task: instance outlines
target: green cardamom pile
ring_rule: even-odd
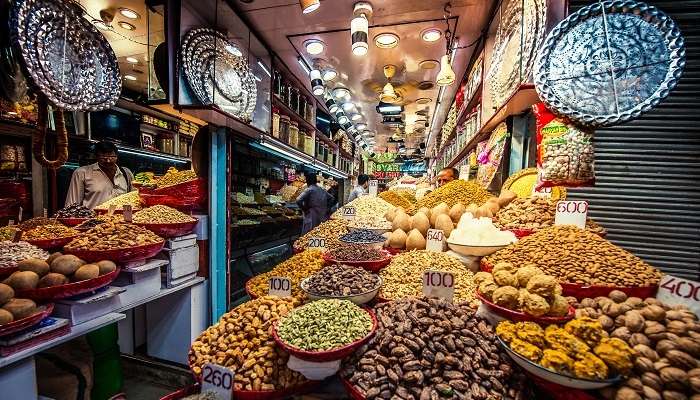
[[[285,317],[281,319],[277,330],[280,338],[288,344],[307,351],[323,351],[330,350],[344,346],[364,337],[372,330],[372,320],[369,314],[361,308],[347,300],[328,299],[315,301],[295,309]]]

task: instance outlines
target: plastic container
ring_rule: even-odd
[[[140,246],[122,249],[108,250],[80,250],[67,248],[64,248],[66,254],[72,254],[86,261],[93,262],[104,260],[110,260],[116,263],[123,263],[143,260],[154,257],[156,255],[161,251],[166,241],[162,241],[162,242]]]
[[[376,288],[370,290],[364,293],[353,295],[341,296],[319,295],[311,293],[308,289],[307,286],[309,278],[302,280],[300,284],[301,289],[304,291],[311,300],[327,299],[331,299],[348,300],[352,302],[357,305],[362,305],[367,303],[374,299],[381,288],[383,283],[380,276],[379,278],[379,282]]]
[[[370,309],[362,309],[369,314],[372,320],[372,330],[364,337],[344,346],[334,349],[326,351],[306,351],[290,345],[283,341],[279,336],[277,332],[278,320],[273,324],[271,332],[273,338],[278,345],[290,354],[302,360],[314,362],[326,362],[339,360],[351,355],[355,350],[370,340],[374,335],[376,331],[378,323],[374,314]]]
[[[81,294],[88,293],[103,287],[112,282],[119,274],[121,268],[117,268],[116,270],[101,276],[92,279],[55,286],[49,287],[26,290],[20,290],[16,291],[16,298],[26,298],[39,301],[45,300],[45,301],[70,297]]]
[[[290,117],[286,115],[280,115],[279,130],[279,134],[278,139],[283,142],[288,142],[289,140]]]
[[[491,312],[508,320],[518,322],[533,322],[544,325],[557,324],[562,324],[574,318],[575,314],[575,309],[569,305],[569,310],[567,315],[563,317],[553,317],[549,316],[538,317],[530,315],[521,311],[513,310],[500,306],[487,299],[477,290],[475,294],[479,298],[486,309]]]
[[[0,326],[0,337],[8,335],[30,327],[38,323],[50,315],[53,311],[54,307],[54,303],[46,303],[48,304],[41,305],[37,307],[37,312],[29,316]]]
[[[280,121],[281,117],[276,108],[273,108],[272,119],[271,129],[271,133],[273,137],[279,139],[280,135]]]
[[[159,224],[135,224],[141,226],[164,238],[169,238],[181,236],[188,234],[194,231],[197,225],[198,221],[196,219],[195,221],[179,223]]]
[[[338,260],[334,258],[328,253],[324,253],[322,256],[324,260],[327,264],[342,264],[349,265],[362,268],[370,272],[377,273],[391,262],[392,255],[389,251],[383,250],[385,257],[380,260],[370,260],[366,261],[350,260]]]

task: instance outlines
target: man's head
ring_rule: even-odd
[[[306,181],[308,187],[309,186],[313,184],[317,184],[317,177],[315,173],[313,172],[308,171],[304,173]]]
[[[440,187],[449,182],[454,180],[458,178],[459,173],[457,169],[448,167],[443,169],[438,173],[437,178],[438,186]]]
[[[98,163],[101,167],[106,168],[112,168],[116,167],[117,163],[118,152],[117,148],[114,144],[110,142],[106,142],[102,141],[95,144],[94,148],[94,152]]]
[[[360,174],[358,177],[358,185],[363,187],[364,188],[368,188],[369,176],[365,174]]]

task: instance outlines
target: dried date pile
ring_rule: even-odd
[[[493,330],[485,321],[474,315],[474,311],[466,305],[454,305],[442,299],[409,298],[378,305],[375,309],[379,325],[376,335],[371,342],[358,350],[353,357],[346,362],[342,373],[368,400],[377,399],[432,400],[443,399],[525,399],[523,375],[516,374],[509,358],[498,346]]]
[[[365,247],[367,246],[347,244],[343,246],[334,248],[329,251],[329,254],[332,258],[341,262],[350,261],[372,261],[385,259],[386,253],[381,250]]]
[[[305,284],[305,288],[310,294],[325,296],[344,296],[362,294],[378,288],[380,281],[379,276],[371,273],[361,268],[345,265],[331,265],[324,268],[309,278]]]

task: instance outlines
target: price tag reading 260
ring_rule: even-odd
[[[220,400],[232,400],[233,378],[233,371],[229,369],[216,364],[208,363],[204,365],[202,372],[202,393],[207,392],[211,392],[215,393],[216,398]]]
[[[588,202],[584,201],[559,201],[556,206],[555,225],[574,225],[582,229],[585,228],[588,206]]]
[[[428,270],[423,273],[423,295],[427,297],[439,297],[444,298],[448,301],[452,302],[454,293],[455,280],[453,274],[448,272]]]
[[[356,213],[356,209],[353,207],[345,207],[341,210],[343,210],[342,214],[344,218],[350,220],[354,220]]]
[[[283,277],[275,277],[270,277],[269,284],[269,289],[268,294],[274,296],[283,297],[287,297],[291,296],[291,282],[289,278]]]

